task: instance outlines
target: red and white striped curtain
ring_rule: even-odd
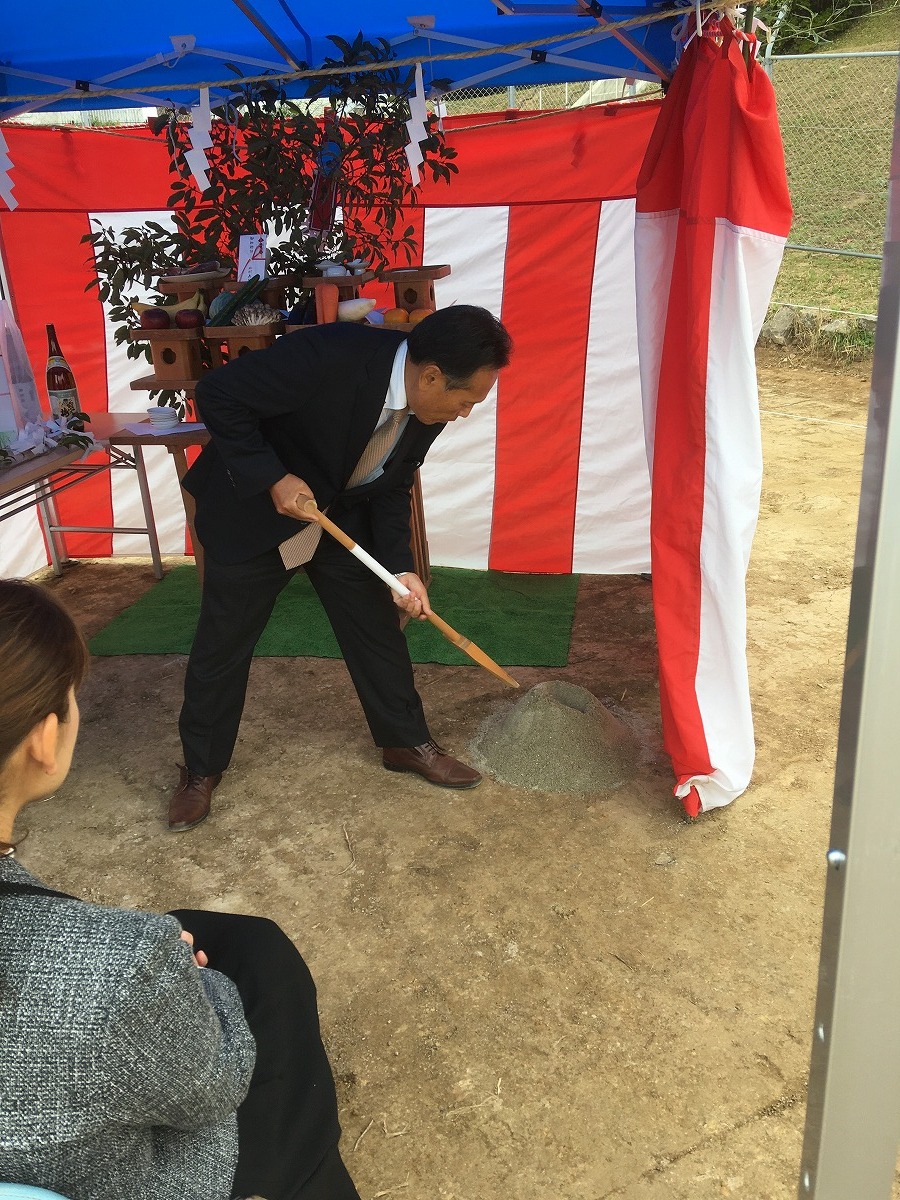
[[[501,375],[497,395],[442,434],[425,463],[423,483],[431,555],[436,564],[530,572],[633,572],[649,566],[649,478],[643,442],[634,293],[633,236],[637,174],[659,110],[658,102],[507,119],[502,114],[447,121],[448,138],[458,152],[460,172],[451,185],[422,184],[422,205],[407,214],[419,237],[425,263],[450,263],[453,274],[436,285],[438,305],[466,302],[484,305],[504,320],[516,342],[513,362]],[[48,320],[54,323],[88,410],[135,411],[147,405],[146,393],[130,391],[129,382],[147,370],[117,346],[96,291],[83,291],[93,272],[89,249],[79,243],[93,218],[119,229],[148,220],[167,221],[168,180],[165,145],[141,131],[7,129],[19,208],[0,212],[0,236],[15,309],[41,388]],[[140,501],[133,473],[119,471],[75,488],[59,500],[64,523],[140,526]],[[183,512],[171,457],[152,448],[145,454],[163,553],[185,552]],[[0,525],[0,575],[23,574],[46,564],[46,552],[33,512]],[[68,539],[72,555],[146,554],[146,539],[138,535],[73,534]]]
[[[773,88],[763,69],[751,59],[748,69],[732,26],[725,22],[688,44],[660,113],[638,182],[635,246],[642,391],[652,480],[651,551],[664,738],[677,778],[676,792],[690,815],[731,803],[749,784],[755,753],[747,669],[745,578],[758,515],[762,465],[754,348],[774,284],[792,218]]]

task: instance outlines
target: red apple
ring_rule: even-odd
[[[167,311],[161,307],[145,309],[140,315],[140,327],[147,329],[165,329],[170,327],[170,317]]]
[[[185,329],[189,329],[202,327],[205,323],[203,313],[198,309],[184,309],[178,311],[175,315],[175,323],[178,328]]]

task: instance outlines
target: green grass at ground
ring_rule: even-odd
[[[881,273],[881,262],[876,260],[849,259],[836,256],[787,250],[774,289],[772,303],[814,306],[862,314],[876,314]]]

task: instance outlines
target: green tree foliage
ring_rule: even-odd
[[[235,269],[240,234],[266,231],[280,238],[270,249],[270,274],[309,275],[318,258],[364,258],[379,267],[401,256],[411,263],[417,251],[413,228],[402,220],[404,209],[417,204],[404,149],[414,71],[390,67],[393,52],[386,40],[366,41],[360,34],[352,43],[332,36],[339,57],[326,59],[321,67],[379,65],[380,69],[312,79],[304,102],[287,100],[278,82],[243,84],[238,71],[229,103],[214,110],[208,188],[200,194],[183,155],[189,147],[189,113],[173,109],[157,122],[156,133],[166,137],[171,154],[171,190],[168,202],[174,217],[174,230],[153,221],[117,232],[95,220],[96,229],[82,240],[91,244],[98,277],[90,284],[109,305],[117,344],[127,343],[129,358],[150,357],[145,345],[128,341],[128,331],[139,323],[130,303],[174,268],[214,259]],[[324,100],[333,111],[341,151],[335,225],[322,243],[306,230],[318,152],[322,142],[321,104],[311,109],[309,101]],[[425,168],[435,180],[449,181],[457,169],[454,150],[447,146],[432,117],[422,148]],[[303,298],[299,288],[288,289],[288,302],[295,304]]]

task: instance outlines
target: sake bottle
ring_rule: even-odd
[[[54,418],[69,418],[80,411],[79,399],[74,375],[63,355],[53,325],[49,323],[46,327],[48,338],[48,357],[46,373],[48,395],[50,403],[51,413]]]

